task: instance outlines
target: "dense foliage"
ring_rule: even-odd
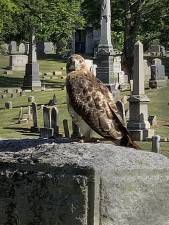
[[[5,41],[9,41],[13,39],[19,41],[23,40],[28,41],[30,30],[32,27],[36,27],[37,38],[40,40],[51,40],[55,42],[57,46],[57,51],[65,52],[69,47],[71,38],[76,29],[82,28],[91,23],[97,29],[100,25],[100,14],[101,0],[41,0],[0,0],[0,22],[1,38]],[[168,37],[169,29],[169,0],[111,0],[112,14],[112,40],[114,47],[123,51],[123,60],[126,68],[130,74],[133,62],[133,47],[136,40],[140,39],[143,43],[146,50],[151,42],[155,41],[169,48],[169,41]]]
[[[56,43],[58,54],[61,50],[62,53],[68,49],[69,42],[72,37],[72,33],[78,28],[82,28],[85,22],[83,18],[80,13],[80,7],[81,3],[77,0],[16,0],[12,1],[18,6],[18,11],[13,15],[13,19],[7,18],[4,22],[4,28],[0,36],[7,41],[13,40],[20,41],[28,41],[30,32],[33,27],[35,28],[36,32],[36,36],[38,40],[50,40]]]

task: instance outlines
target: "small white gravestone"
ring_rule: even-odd
[[[19,53],[21,54],[25,54],[25,44],[23,43],[22,42],[19,46]]]
[[[16,41],[11,41],[9,45],[9,53],[12,54],[16,54],[17,50],[17,45]]]

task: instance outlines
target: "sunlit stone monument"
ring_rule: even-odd
[[[99,44],[98,49],[96,60],[97,68],[97,78],[99,79],[111,89],[112,89],[113,77],[113,58],[114,52],[111,40],[111,9],[110,0],[102,0],[101,9],[101,35]]]
[[[154,134],[154,130],[150,128],[150,124],[148,120],[148,104],[150,101],[148,97],[146,95],[144,89],[144,82],[145,78],[144,71],[143,50],[143,46],[141,42],[138,41],[135,45],[134,50],[134,64],[133,85],[133,90],[132,94],[129,99],[129,120],[127,126],[129,130],[133,140],[140,141],[148,139],[146,138],[151,138]]]
[[[30,38],[30,43],[28,59],[28,63],[26,65],[26,69],[24,78],[23,89],[30,90],[34,90],[41,89],[41,83],[39,73],[39,65],[37,61],[36,44],[35,36],[35,32],[34,29],[31,33]]]

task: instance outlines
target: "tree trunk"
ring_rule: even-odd
[[[133,72],[134,54],[134,45],[136,41],[137,34],[140,24],[140,19],[142,6],[144,2],[143,0],[138,0],[133,3],[132,4],[132,0],[124,0],[125,20],[125,28],[124,32],[125,36],[123,53],[122,58],[122,67],[124,71],[128,76],[129,81],[130,80],[133,79]]]

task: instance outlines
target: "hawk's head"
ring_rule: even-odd
[[[67,73],[69,73],[73,71],[76,71],[82,69],[86,67],[85,64],[85,59],[81,56],[77,54],[72,54],[74,55],[71,55],[68,59],[66,67]]]

